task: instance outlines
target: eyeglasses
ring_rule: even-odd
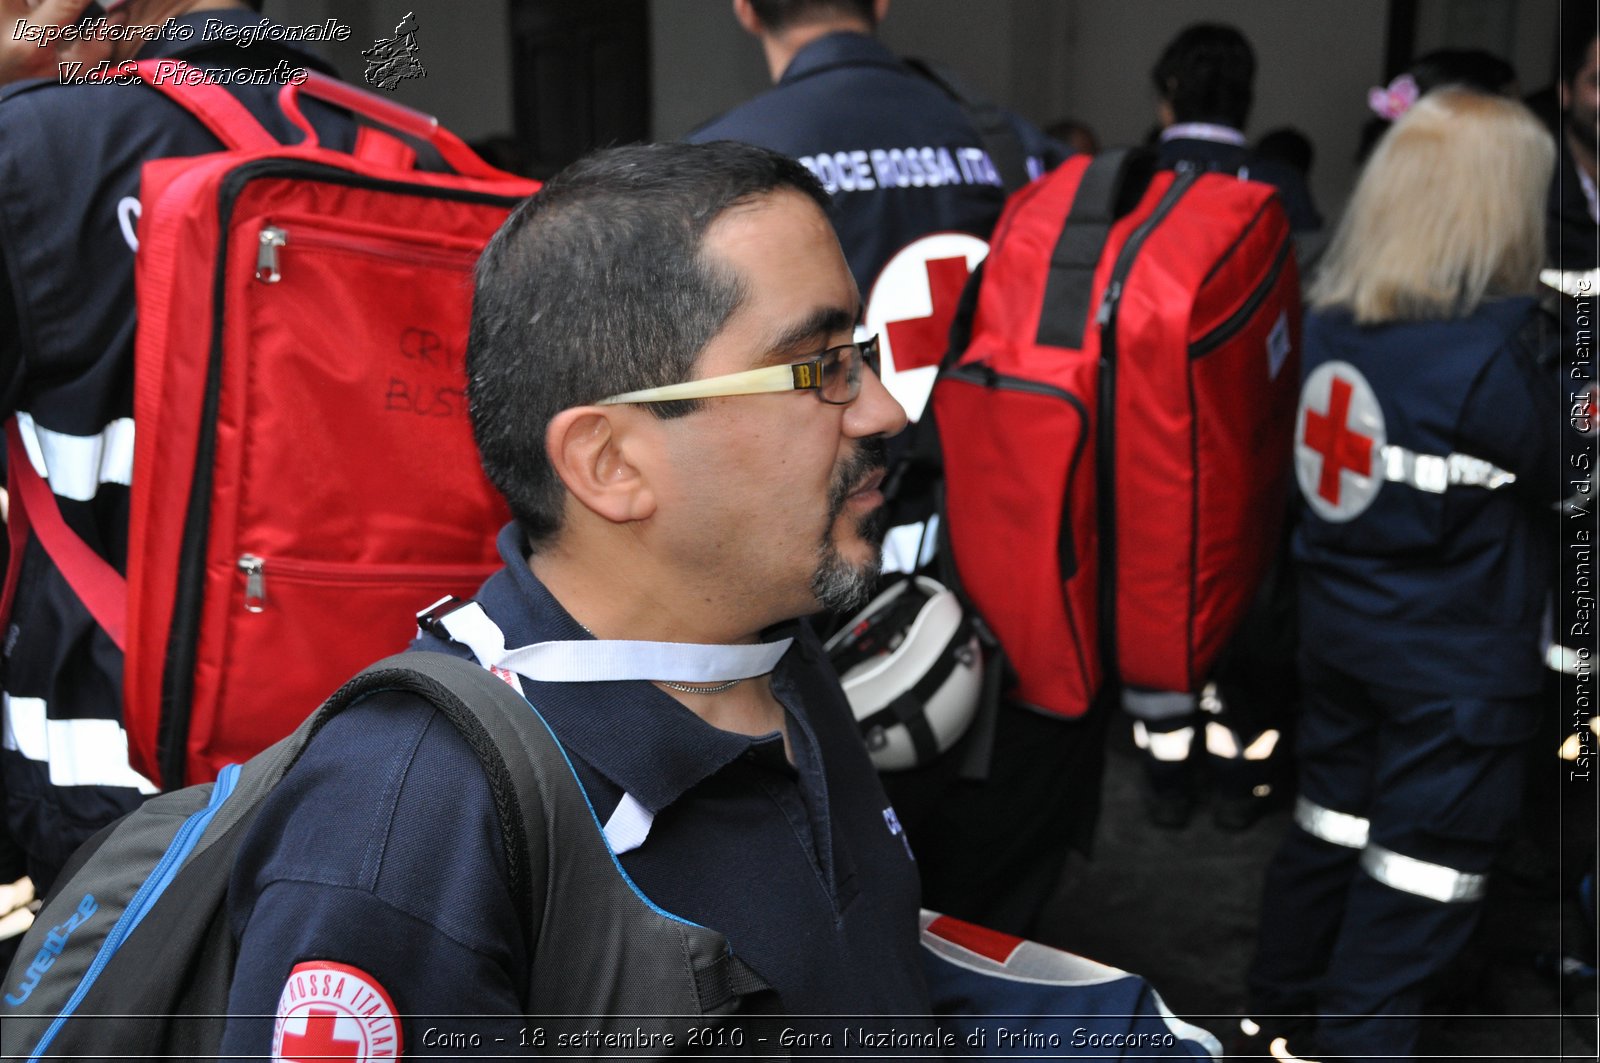
[[[863,364],[876,369],[879,350],[878,336],[864,341],[828,348],[814,358],[802,362],[756,369],[615,395],[599,400],[596,405],[634,404],[780,392],[792,390],[814,390],[821,402],[844,406],[856,399],[860,392]]]

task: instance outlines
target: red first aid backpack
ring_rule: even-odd
[[[1222,174],[1153,172],[1144,153],[1112,152],[1070,161],[1014,196],[996,228],[991,250],[952,332],[951,353],[931,396],[945,465],[948,540],[964,589],[994,631],[1017,673],[1016,700],[1055,714],[1081,716],[1111,672],[1127,683],[1162,690],[1197,690],[1241,618],[1274,553],[1285,500],[1298,377],[1299,315],[1298,277],[1287,221],[1271,187]]]
[[[292,146],[279,145],[226,89],[181,76],[182,65],[166,60],[140,64],[140,76],[205,124],[227,149],[210,155],[152,161],[143,168],[136,276],[135,444],[127,581],[67,530],[46,485],[24,460],[12,464],[32,532],[125,656],[125,721],[133,767],[167,789],[207,779],[285,736],[351,672],[407,645],[417,610],[446,594],[468,595],[499,565],[493,541],[507,510],[481,472],[466,413],[463,359],[476,257],[512,207],[538,186],[490,167],[430,117],[319,75],[283,89],[279,104],[307,136]],[[418,172],[413,149],[400,138],[364,124],[349,155],[321,147],[298,106],[306,93],[429,144],[456,173]]]

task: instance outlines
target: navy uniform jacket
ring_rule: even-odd
[[[1186,164],[1202,170],[1235,173],[1245,178],[1273,185],[1278,191],[1292,230],[1298,233],[1320,229],[1323,219],[1314,204],[1304,179],[1294,168],[1278,161],[1259,158],[1245,146],[1198,138],[1176,137],[1160,142],[1158,163],[1165,169],[1174,169]]]
[[[133,444],[134,251],[140,167],[148,160],[218,151],[221,143],[156,90],[135,84],[71,85],[27,80],[0,92],[0,371],[0,418],[26,414],[49,470],[48,477],[68,526],[117,570],[125,573]],[[29,853],[28,869],[44,889],[75,846],[153,789],[129,768],[121,723],[122,655],[92,620],[36,544],[29,549],[5,643],[3,765],[7,832]],[[172,24],[193,31],[188,42],[169,35],[144,46],[138,58],[181,58],[200,67],[272,69],[279,63],[325,69],[321,62],[283,42],[259,41],[247,47],[205,39],[207,20],[254,25],[261,16],[247,10],[216,10],[183,17]],[[301,137],[275,106],[276,86],[226,85],[278,139],[291,143]],[[354,130],[343,115],[309,100],[305,111],[329,146],[349,148]]]
[[[1330,523],[1308,506],[1295,532],[1294,551],[1300,577],[1302,653],[1323,664],[1388,687],[1447,696],[1517,698],[1540,693],[1544,679],[1539,638],[1555,569],[1548,511],[1563,493],[1560,461],[1563,427],[1554,328],[1528,297],[1489,301],[1465,319],[1359,327],[1341,310],[1308,314],[1304,334],[1304,369],[1307,377],[1330,359],[1350,363],[1365,377],[1381,406],[1387,442],[1426,455],[1467,454],[1515,474],[1516,483],[1494,490],[1460,484],[1435,493],[1398,482],[1383,483],[1370,505],[1352,520]]]
[[[853,717],[815,636],[800,622],[772,634],[796,636],[773,676],[773,690],[785,707],[795,763],[787,762],[779,735],[749,737],[714,729],[648,682],[546,684],[523,680],[523,688],[565,747],[601,823],[607,822],[626,793],[654,816],[642,844],[620,854],[620,865],[649,898],[667,911],[725,934],[733,950],[776,989],[789,1015],[903,1015],[895,1029],[929,1029],[927,992],[920,974],[917,871],[857,733]],[[404,1021],[405,1050],[423,1054],[428,1015],[520,1015],[518,988],[526,970],[495,812],[480,765],[450,724],[419,701],[396,695],[356,705],[330,723],[267,801],[242,849],[230,887],[229,916],[241,949],[228,1009],[234,1018],[223,1042],[227,1055],[270,1055],[271,1021],[290,970],[304,961],[331,961],[357,968],[383,987]],[[521,535],[512,525],[499,538],[506,568],[486,582],[476,599],[514,645],[589,637],[526,566]],[[414,649],[463,650],[424,636]]]
[[[690,133],[688,141],[736,140],[776,150],[797,159],[810,169],[833,197],[831,216],[851,269],[864,298],[884,264],[901,248],[923,235],[943,231],[965,232],[987,239],[1006,197],[978,134],[961,109],[944,91],[906,66],[875,38],[856,32],[839,32],[820,38],[800,50],[771,89]],[[1012,118],[1034,178],[1066,158],[1068,150],[1019,118]]]

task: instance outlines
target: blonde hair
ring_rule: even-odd
[[[1554,163],[1554,141],[1531,113],[1517,101],[1450,86],[1430,92],[1415,103],[1383,137],[1363,171],[1309,295],[1314,308],[1345,307],[1362,324],[1467,316],[1488,296],[1534,293],[1543,253],[1543,206]]]

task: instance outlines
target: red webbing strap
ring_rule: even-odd
[[[7,494],[8,506],[6,515],[8,544],[7,565],[3,588],[0,592],[0,638],[8,626],[27,541],[29,537],[29,526],[25,507],[19,501],[15,490],[16,478],[15,466],[19,460],[27,462],[26,454],[19,454],[18,449],[7,444],[6,449],[7,463],[11,468],[6,481],[11,487]]]
[[[357,115],[428,143],[461,176],[506,180],[511,176],[483,161],[468,145],[442,126],[435,117],[314,71],[308,71],[305,80],[288,82],[279,94],[280,106],[296,123],[309,132],[310,126],[299,113],[298,97],[307,95],[345,109]]]
[[[203,79],[203,71],[179,60],[158,59],[140,61],[133,66],[141,79],[179,105],[200,122],[228,148],[236,150],[264,150],[281,146],[239,100],[221,86]]]
[[[59,570],[69,586],[120,651],[126,649],[127,581],[66,525],[50,487],[33,466],[22,441],[19,425],[15,417],[7,420],[5,428],[10,472],[10,519],[14,523],[21,519]],[[7,577],[7,606],[13,587],[13,572],[21,567],[21,546],[13,538],[13,555]]]
[[[358,158],[397,170],[410,170],[415,167],[417,152],[401,139],[370,126],[360,126],[352,153]]]

